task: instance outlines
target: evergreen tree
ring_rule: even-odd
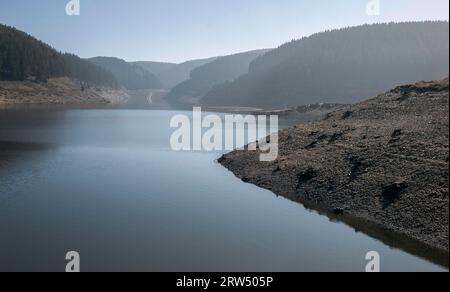
[[[449,22],[416,22],[367,25],[323,32],[288,43],[257,58],[251,63],[249,73],[230,83],[217,86],[207,94],[203,101],[204,105],[225,106],[245,106],[274,109],[313,103],[352,103],[373,97],[400,84],[415,82],[419,80],[433,80],[448,77],[449,63]]]
[[[49,78],[66,77],[76,79],[90,85],[96,85],[116,88],[118,85],[116,80],[112,73],[74,55],[70,54],[62,54],[46,44],[25,33],[14,28],[0,24],[0,80],[18,81],[31,80],[35,80],[39,82],[46,82]]]

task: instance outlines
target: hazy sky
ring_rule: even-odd
[[[81,8],[81,16],[66,16],[65,7],[69,0],[0,0],[0,23],[15,26],[52,45],[58,50],[72,52],[82,57],[103,56],[116,56],[130,61],[137,60],[150,60],[180,62],[191,59],[228,54],[254,49],[275,47],[290,40],[328,29],[378,22],[418,20],[449,20],[449,0],[380,0],[381,7],[380,16],[370,16],[366,14],[366,5],[370,0],[127,0],[80,0]]]

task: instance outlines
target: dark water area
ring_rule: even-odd
[[[364,271],[367,263],[365,257],[367,252],[376,251],[381,254],[381,271],[448,271],[444,267],[384,243],[368,231],[359,232],[343,223],[262,189],[242,182],[216,162],[222,152],[173,152],[170,147],[170,119],[181,112],[141,110],[43,110],[6,110],[0,112],[0,271],[64,271],[66,263],[65,256],[68,251],[80,252],[82,271]],[[289,121],[282,121],[283,126],[289,125]]]

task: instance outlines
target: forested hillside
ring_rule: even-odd
[[[183,82],[173,88],[166,98],[169,101],[174,104],[190,104],[189,100],[202,97],[216,85],[218,85],[228,81],[232,81],[242,75],[248,73],[250,64],[254,59],[263,54],[268,52],[270,50],[259,50],[222,57],[212,62],[199,67],[193,70],[190,74],[190,79]]]
[[[74,55],[60,53],[48,45],[23,32],[11,27],[0,24],[0,80],[15,81],[21,81],[28,80],[40,82],[45,82],[50,78],[67,77],[79,80],[88,84],[117,88],[117,83],[114,77],[111,73],[80,58]]]
[[[102,68],[88,61],[82,59],[75,55],[66,53],[64,56],[65,61],[67,65],[70,69],[70,77],[75,79],[89,82],[94,84],[105,85],[109,85],[110,87],[117,88],[119,85],[117,80],[113,74],[109,71]]]
[[[125,61],[117,58],[109,57],[98,57],[89,59],[89,61],[113,73],[120,85],[126,88],[131,90],[148,89],[159,89],[163,86],[160,81],[153,73],[149,72],[141,67],[137,65],[128,63]]]
[[[132,62],[129,64],[137,65],[146,70],[152,73],[156,76],[161,80],[161,75],[177,66],[177,64],[173,63],[158,62],[148,61],[144,61],[140,62]]]
[[[398,23],[367,25],[325,32],[288,43],[256,59],[250,66],[250,72],[233,82],[216,87],[205,96],[203,103],[207,105],[244,106],[271,108],[280,108],[318,102],[345,103],[352,103],[374,96],[391,88],[398,84],[414,82],[418,80],[426,80],[441,79],[449,75],[449,22],[417,22],[415,23]]]
[[[175,86],[189,79],[191,71],[199,67],[209,63],[217,59],[216,57],[204,59],[193,60],[178,64],[167,63],[149,62],[137,62],[133,63],[154,74],[162,81],[163,87],[167,89],[171,89]]]

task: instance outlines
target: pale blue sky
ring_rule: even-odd
[[[381,0],[381,15],[369,17],[366,13],[366,4],[371,0],[127,0],[81,0],[81,15],[69,17],[65,12],[65,7],[69,0],[0,0],[0,23],[15,26],[50,44],[59,50],[72,52],[84,57],[101,56],[116,56],[130,61],[137,60],[147,60],[179,62],[191,59],[228,54],[255,49],[275,47],[290,40],[328,29],[378,22],[421,20],[449,20],[449,0]]]

